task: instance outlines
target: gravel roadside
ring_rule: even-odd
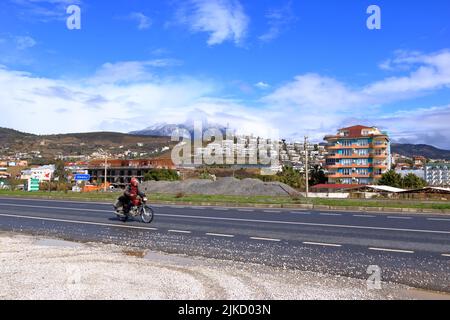
[[[56,299],[60,300],[73,299],[150,299],[187,299],[192,300],[215,299],[242,299],[246,300],[287,299],[301,300],[308,299],[449,299],[450,296],[416,290],[405,286],[383,283],[381,290],[369,290],[365,281],[349,278],[292,270],[286,270],[253,264],[164,254],[110,245],[89,243],[83,244],[10,233],[0,233],[0,299],[35,299],[39,300]]]

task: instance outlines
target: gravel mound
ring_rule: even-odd
[[[165,194],[175,194],[179,193],[199,195],[220,195],[265,196],[284,196],[293,195],[298,193],[296,190],[285,184],[277,182],[266,182],[256,179],[245,179],[241,180],[231,177],[226,178],[220,178],[216,181],[195,179],[183,181],[170,182],[166,181],[151,181],[145,182],[141,185],[145,192]]]

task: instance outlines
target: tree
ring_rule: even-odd
[[[418,189],[423,188],[427,186],[427,182],[419,177],[412,173],[410,173],[404,177],[402,182],[402,186],[405,188],[410,189]]]
[[[394,187],[399,188],[401,188],[403,184],[403,180],[401,175],[395,172],[395,170],[390,170],[382,175],[381,179],[378,181],[378,185],[382,185]]]
[[[389,170],[391,171],[386,172],[378,182],[379,185],[383,185],[400,188],[413,189],[419,189],[427,186],[427,182],[414,174],[410,173],[404,177],[397,173],[393,170]]]
[[[278,178],[279,176],[279,181],[288,185],[296,189],[305,189],[305,180],[304,175],[303,175],[292,167],[285,166],[282,172],[277,174]]]
[[[328,179],[325,174],[324,170],[323,169],[320,165],[315,165],[313,169],[310,172],[310,174],[309,185],[312,186],[320,184],[324,184],[327,183]]]
[[[55,177],[59,179],[57,180],[62,183],[63,183],[67,182],[68,172],[65,168],[65,164],[64,161],[60,160],[57,160],[55,166]]]

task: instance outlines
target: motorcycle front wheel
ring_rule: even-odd
[[[150,223],[153,221],[154,217],[154,212],[152,208],[146,205],[142,207],[141,214],[141,218],[144,223]]]

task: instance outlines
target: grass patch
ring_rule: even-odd
[[[158,202],[201,203],[247,205],[285,205],[306,204],[330,206],[341,207],[373,207],[396,208],[427,209],[446,210],[450,210],[450,201],[442,202],[425,202],[410,200],[367,200],[345,199],[327,199],[309,198],[311,199],[286,197],[250,196],[216,195],[196,195],[178,194],[174,195],[164,194],[152,194],[149,196],[150,202]],[[86,193],[58,192],[49,192],[41,191],[32,193],[16,191],[0,190],[0,196],[9,197],[38,198],[43,199],[96,201],[113,202],[122,192],[107,193],[101,192]]]

